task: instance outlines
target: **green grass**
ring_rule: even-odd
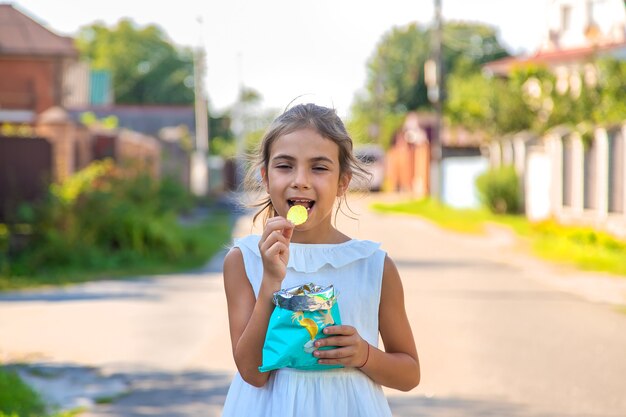
[[[15,372],[0,367],[0,417],[41,417],[46,415],[45,405],[36,393],[27,385],[23,382]]]
[[[444,228],[464,233],[479,233],[484,231],[484,223],[487,219],[487,211],[471,210],[460,210],[451,208],[431,199],[422,199],[390,204],[384,203],[374,203],[371,207],[375,210],[384,213],[395,213],[416,215],[424,217]]]
[[[374,203],[370,208],[383,213],[401,213],[423,217],[444,228],[463,233],[484,233],[486,224],[496,223],[510,228],[528,241],[534,254],[544,259],[569,264],[583,270],[602,271],[626,277],[626,243],[606,233],[587,227],[563,226],[551,220],[532,224],[522,215],[495,215],[484,209],[455,209],[430,199],[423,199],[397,203]]]
[[[534,225],[532,245],[533,251],[543,258],[554,261],[572,264],[578,268],[584,270],[608,272],[617,275],[626,276],[626,242],[621,241],[606,233],[598,231],[588,227],[576,227],[559,225],[552,220]]]
[[[94,402],[101,405],[106,404],[111,404],[127,395],[128,394],[120,394],[118,395],[104,396],[96,398]]]
[[[70,410],[60,411],[51,411],[46,409],[49,408],[38,394],[24,382],[14,370],[4,367],[0,364],[0,417],[75,417],[83,413],[86,408],[80,407]]]
[[[89,265],[79,264],[73,264],[47,269],[34,274],[16,276],[0,273],[0,291],[46,286],[54,286],[98,280],[150,274],[161,274],[178,272],[200,267],[229,242],[231,230],[229,217],[228,213],[214,213],[206,219],[192,226],[182,228],[181,232],[186,242],[191,242],[190,247],[183,255],[173,260],[147,254],[140,254],[129,251],[121,251],[110,253],[95,252]],[[22,262],[28,262],[27,258]]]

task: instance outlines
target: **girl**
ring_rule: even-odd
[[[402,284],[394,263],[374,242],[352,239],[335,228],[331,222],[336,198],[340,207],[353,175],[365,175],[352,153],[352,141],[335,110],[306,103],[289,109],[273,122],[261,142],[257,163],[251,170],[252,178],[259,168],[267,197],[258,205],[266,215],[263,234],[238,239],[224,260],[224,282],[228,308],[233,355],[238,369],[225,401],[223,416],[392,416],[380,385],[406,391],[410,390],[419,384],[420,370],[415,344],[405,310]],[[341,364],[343,368],[315,371],[306,371],[287,368],[261,373],[258,369],[262,362],[262,350],[270,317],[274,308],[271,295],[278,290],[304,284],[309,281],[324,287],[333,284],[339,295],[339,307],[343,325],[327,327],[324,331],[328,337],[316,341],[315,348],[335,345],[334,349],[313,351],[320,364]],[[302,205],[308,210],[308,220],[297,227],[284,217],[292,205]],[[378,349],[379,332],[385,349]]]

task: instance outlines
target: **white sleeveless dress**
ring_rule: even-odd
[[[349,416],[366,417],[380,417],[391,416],[391,412],[381,387],[356,368],[345,368],[317,371],[306,371],[284,368],[272,372],[268,381],[264,387],[258,388],[246,383],[238,373],[234,377],[223,408],[223,417],[297,417],[345,417]],[[290,256],[283,289],[311,282],[323,286],[333,284],[339,295],[338,302],[342,323],[354,326],[362,337],[373,346],[378,346],[378,312],[385,255],[378,243],[362,240],[352,240],[339,244],[290,244]],[[246,273],[257,297],[262,278],[262,265],[258,244],[260,236],[252,235],[235,240],[234,246],[242,251]]]

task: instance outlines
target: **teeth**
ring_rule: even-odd
[[[296,205],[300,205],[304,206],[309,211],[314,203],[314,201],[309,199],[289,199],[288,202],[290,206]]]

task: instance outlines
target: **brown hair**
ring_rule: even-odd
[[[267,171],[269,162],[271,146],[280,137],[301,129],[311,128],[323,137],[336,143],[339,149],[340,177],[348,173],[355,177],[369,179],[370,175],[361,165],[359,161],[353,154],[353,142],[344,125],[334,109],[310,103],[297,105],[287,110],[276,118],[270,125],[259,145],[257,152],[251,157],[252,163],[245,180],[246,188],[251,191],[263,191],[263,185],[258,176],[259,171],[262,167]],[[253,207],[261,207],[254,215],[253,222],[260,215],[265,212],[264,221],[276,214],[269,195],[252,204]],[[345,201],[345,192],[341,198]],[[341,208],[341,199],[337,210]]]

